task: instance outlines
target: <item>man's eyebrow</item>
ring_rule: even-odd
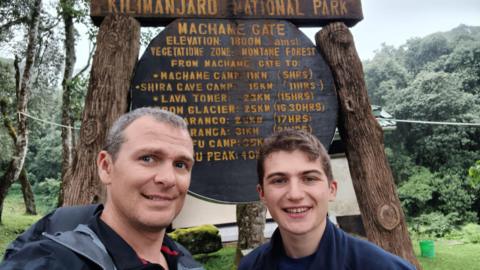
[[[278,176],[285,176],[286,174],[282,172],[275,172],[267,175],[266,176],[265,178],[267,179]]]
[[[181,155],[180,158],[182,160],[189,162],[193,164],[194,162],[194,158],[190,156],[186,155]]]

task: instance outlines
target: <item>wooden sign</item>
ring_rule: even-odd
[[[363,19],[361,4],[360,0],[91,0],[91,16],[94,22],[98,26],[107,14],[126,14],[134,17],[144,26],[163,26],[178,18],[232,19],[286,19],[299,26],[323,26],[331,22],[343,22],[348,26],[352,26]]]
[[[336,125],[337,103],[332,76],[329,68],[311,41],[292,24],[286,21],[264,20],[224,20],[178,19],[164,29],[150,44],[137,65],[131,85],[131,94],[132,109],[145,106],[157,106],[174,112],[184,117],[189,124],[189,129],[195,145],[195,163],[190,190],[200,197],[223,202],[246,202],[258,200],[255,187],[257,183],[256,168],[257,149],[262,143],[262,139],[275,131],[290,128],[307,130],[318,136],[327,149],[333,137]]]

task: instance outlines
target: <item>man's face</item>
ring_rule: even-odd
[[[183,206],[186,194],[190,183],[191,171],[193,164],[193,144],[188,131],[173,127],[167,124],[158,122],[149,116],[143,116],[131,123],[123,132],[124,141],[120,148],[115,161],[113,161],[111,155],[104,151],[100,152],[97,163],[98,163],[100,178],[107,188],[107,202],[105,211],[110,211],[116,222],[122,222],[138,228],[155,232],[167,227],[177,215]]]
[[[309,235],[317,230],[322,230],[325,223],[328,207],[328,202],[334,199],[336,194],[336,182],[332,180],[330,184],[322,168],[320,159],[310,161],[306,154],[298,150],[292,152],[280,151],[271,153],[264,161],[264,169],[263,188],[258,186],[260,198],[267,207],[274,220],[278,223],[279,228],[282,235]]]

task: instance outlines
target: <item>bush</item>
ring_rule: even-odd
[[[417,217],[412,220],[413,224],[413,230],[418,233],[420,237],[436,237],[434,238],[442,237],[450,232],[455,228],[454,225],[460,219],[458,213],[454,212],[447,215],[446,216],[439,212],[434,212],[427,214],[423,214]]]
[[[461,231],[463,234],[463,239],[467,242],[474,244],[479,244],[480,242],[480,225],[472,223],[470,223],[463,226]]]
[[[221,237],[220,236],[219,231],[215,226],[211,225],[203,225],[190,228],[182,229],[178,229],[168,235],[184,246],[193,254],[200,254],[211,253],[220,250],[222,247]]]
[[[36,195],[37,200],[37,204],[41,207],[40,211],[44,213],[52,210],[57,207],[58,197],[59,192],[60,188],[60,181],[56,179],[47,178],[42,182],[37,183],[33,188]]]
[[[433,182],[434,176],[428,169],[422,167],[418,167],[416,173],[408,178],[408,181],[404,182],[398,189],[399,198],[400,198],[402,205],[408,216],[414,217],[419,215],[426,210],[427,204],[432,198],[432,195],[435,190],[431,183]]]

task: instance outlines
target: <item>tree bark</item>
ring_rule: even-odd
[[[73,0],[61,0],[60,5],[62,9],[62,15],[64,23],[65,35],[64,43],[65,49],[65,62],[64,73],[62,83],[63,92],[62,97],[62,125],[63,125],[61,134],[62,142],[62,159],[61,178],[62,182],[58,201],[58,205],[62,205],[63,199],[63,185],[67,171],[72,162],[72,132],[73,124],[72,117],[70,113],[71,81],[76,60],[75,47],[75,27],[74,27],[72,11],[75,3]]]
[[[236,207],[236,215],[238,230],[238,239],[237,246],[236,257],[235,261],[237,266],[242,256],[243,258],[242,250],[251,249],[255,248],[259,246],[265,242],[264,232],[266,215],[266,208],[260,201],[255,203],[243,204],[238,204]]]
[[[418,269],[422,269],[414,254],[410,237],[408,233],[404,215],[396,190],[393,177],[384,150],[383,131],[373,115],[367,94],[362,65],[355,48],[352,34],[343,23],[334,23],[325,27],[315,35],[317,45],[331,67],[336,86],[340,108],[338,123],[339,133],[346,146],[346,153],[353,182],[362,215],[362,219],[368,239],[388,251],[406,259],[415,265]]]
[[[72,164],[66,175],[63,190],[64,197],[63,205],[87,204],[100,201],[103,197],[96,167],[96,156],[103,146],[104,140],[109,127],[119,116],[127,111],[129,84],[139,52],[140,24],[133,18],[122,15],[110,15],[105,18],[100,27],[97,39],[97,47],[93,62],[88,90],[85,103],[80,134]]]
[[[26,210],[26,214],[32,215],[36,215],[37,214],[35,202],[33,193],[32,188],[28,179],[28,176],[24,167],[21,172],[19,178],[25,206]]]
[[[13,156],[8,168],[1,180],[0,187],[0,207],[3,207],[3,202],[11,185],[19,176],[23,168],[28,146],[28,138],[27,117],[22,113],[27,113],[27,107],[31,84],[31,76],[35,58],[36,48],[38,41],[38,31],[42,0],[35,0],[29,24],[26,57],[25,65],[21,82],[16,81],[18,86],[17,91],[17,112],[19,112],[18,117],[17,140],[15,144]],[[1,222],[1,215],[0,217],[0,224]]]

